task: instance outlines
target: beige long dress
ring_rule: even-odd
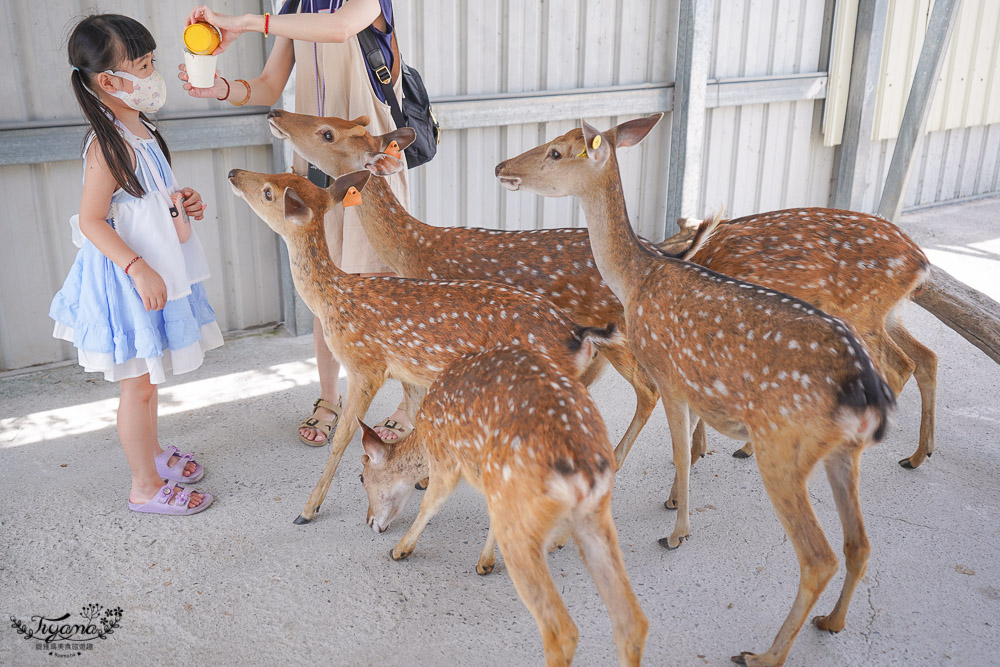
[[[366,127],[371,135],[379,135],[396,129],[389,105],[378,99],[373,90],[356,34],[344,43],[317,43],[294,40],[294,50],[296,66],[295,89],[295,111],[304,114],[336,117],[351,120],[367,115],[371,123]],[[385,273],[393,271],[379,256],[369,243],[355,209],[337,206],[327,214],[325,221],[327,240],[333,262],[346,273]],[[410,208],[406,169],[388,179],[391,189],[405,208]],[[308,167],[307,161],[296,153],[293,162],[294,172],[306,176]],[[402,99],[402,77],[397,77],[394,86],[397,101]],[[397,55],[393,69],[395,75],[399,60]]]

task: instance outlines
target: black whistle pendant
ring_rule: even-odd
[[[169,210],[172,218],[177,218],[180,214],[176,205],[172,205],[174,206],[170,206]]]

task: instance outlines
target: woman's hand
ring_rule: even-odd
[[[186,20],[186,26],[199,21],[203,21],[213,25],[221,31],[221,42],[211,55],[217,55],[223,52],[240,35],[247,30],[245,21],[243,16],[235,16],[215,13],[205,5],[199,5],[194,8]]]
[[[202,220],[204,216],[204,210],[208,207],[203,202],[199,193],[191,188],[182,188],[180,191],[184,198],[183,205],[188,216],[196,220]]]
[[[132,279],[144,306],[146,311],[163,310],[167,300],[167,292],[165,284],[161,276],[145,262],[145,260],[141,258],[132,264],[128,274]]]
[[[188,76],[186,72],[186,65],[180,63],[177,78],[184,83],[183,88],[188,91],[189,96],[200,98],[206,98],[225,99],[229,90],[226,84],[216,71],[213,87],[207,88],[197,88],[188,83]]]

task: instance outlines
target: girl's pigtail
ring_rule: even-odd
[[[70,76],[75,97],[100,146],[111,173],[120,187],[135,197],[143,197],[146,193],[136,175],[127,144],[112,120],[114,116],[112,112],[89,86],[86,80],[84,70],[75,67]]]

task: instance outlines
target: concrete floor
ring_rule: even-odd
[[[119,630],[76,657],[72,664],[171,664],[504,665],[543,664],[540,638],[501,561],[492,576],[478,577],[473,568],[486,529],[485,502],[463,485],[425,532],[410,560],[393,563],[387,553],[416,514],[419,494],[386,535],[374,536],[365,524],[358,436],[348,449],[321,512],[310,526],[292,525],[329,452],[299,445],[294,428],[317,393],[310,339],[261,334],[230,340],[196,372],[166,384],[161,392],[161,442],[197,452],[208,473],[200,486],[218,496],[214,507],[193,518],[135,515],[124,508],[129,476],[114,428],[117,387],[71,366],[5,376],[0,383],[0,601],[3,615],[34,625],[30,617],[74,615],[91,602],[124,610]],[[997,365],[915,305],[905,317],[918,338],[938,352],[937,451],[918,471],[904,470],[895,462],[916,448],[920,398],[912,380],[899,398],[899,409],[886,440],[863,457],[862,500],[873,551],[867,576],[856,592],[845,631],[835,636],[805,626],[788,656],[789,665],[995,665],[1000,644],[1000,397]],[[672,475],[665,418],[657,409],[616,481],[613,508],[629,574],[651,626],[644,657],[647,665],[726,665],[739,650],[766,650],[793,600],[798,575],[796,557],[768,503],[754,462],[728,456],[740,444],[711,433],[710,452],[692,471],[693,537],[677,551],[666,552],[655,541],[669,532],[674,516],[661,507]],[[1000,198],[910,213],[902,225],[942,267],[1000,301]],[[551,572],[580,631],[576,665],[609,665],[616,660],[609,619],[574,547],[550,555]],[[634,407],[631,389],[611,371],[592,388],[614,440],[622,433]],[[5,623],[0,632],[0,666],[59,663]],[[842,534],[825,476],[818,474],[810,486],[818,515],[838,553]],[[402,394],[394,383],[376,397],[370,418],[387,416]],[[841,568],[814,611],[829,612],[843,580]]]

